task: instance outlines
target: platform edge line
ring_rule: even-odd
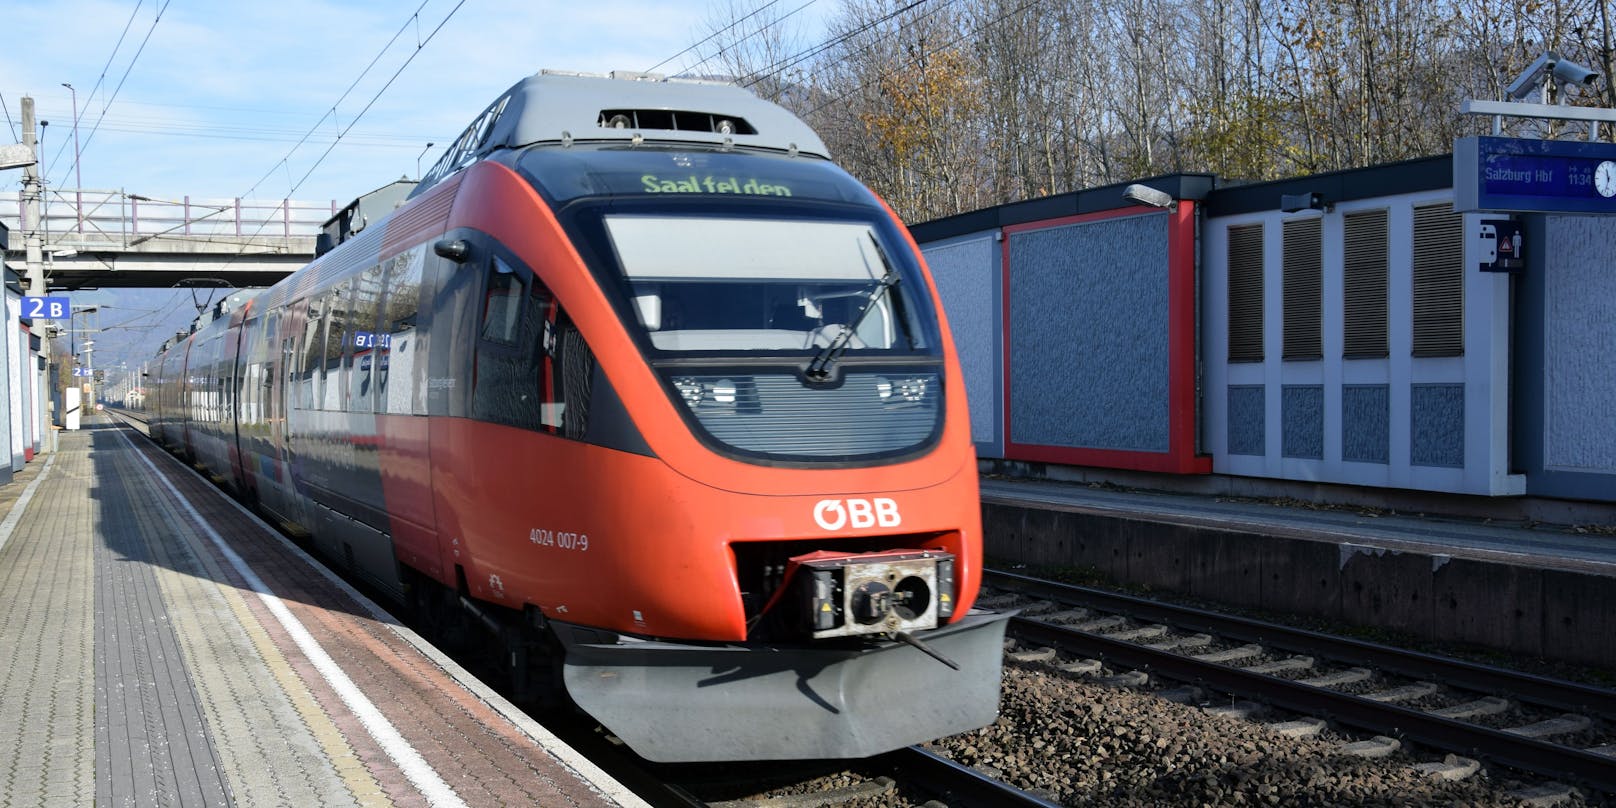
[[[610,799],[627,808],[651,808],[649,804],[496,692],[489,688],[411,629],[399,623],[394,616],[315,559],[242,504],[214,489],[210,489],[226,503],[256,524],[283,547],[312,568],[392,631],[439,667],[464,689],[508,721],[542,749]],[[192,468],[179,464],[184,471],[196,475]]]

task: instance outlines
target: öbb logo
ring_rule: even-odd
[[[833,499],[820,500],[816,505],[813,514],[816,523],[826,530],[835,531],[847,526],[854,528],[885,527],[895,527],[902,524],[896,501],[889,498],[876,498],[872,500],[860,499],[837,500]]]

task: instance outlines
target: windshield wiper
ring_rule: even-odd
[[[866,303],[850,323],[843,324],[836,338],[821,350],[808,365],[805,375],[809,380],[819,382],[827,381],[831,376],[830,369],[846,349],[857,329],[890,289],[898,284],[900,279],[896,270],[888,260],[873,234],[869,237],[885,270],[884,274],[867,293]]]

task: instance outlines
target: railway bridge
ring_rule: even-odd
[[[341,208],[337,202],[278,199],[206,198],[160,198],[117,190],[66,189],[50,188],[41,201],[41,227],[44,242],[47,284],[52,291],[105,287],[235,286],[268,286],[311,260],[320,226]],[[20,236],[23,229],[21,191],[0,196],[0,225]],[[22,238],[13,238],[5,257],[15,267],[24,261]]]

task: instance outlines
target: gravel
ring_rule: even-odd
[[[1196,707],[1165,702],[1153,696],[1050,674],[1040,666],[1006,662],[1000,720],[987,728],[931,743],[933,750],[1067,806],[1245,805],[1322,806],[1512,806],[1521,804],[1506,794],[1523,783],[1491,781],[1481,774],[1460,782],[1442,781],[1413,772],[1406,754],[1373,761],[1339,754],[1336,741],[1314,738],[1286,739],[1254,723],[1211,716]],[[1564,805],[1588,804],[1578,796]]]

